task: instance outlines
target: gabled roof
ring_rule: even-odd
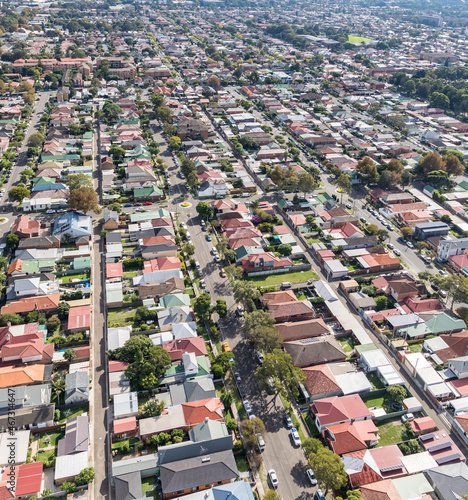
[[[213,398],[189,403],[181,404],[187,427],[201,423],[206,417],[214,420],[222,420],[224,407],[220,399],[218,398]]]
[[[338,396],[317,400],[312,404],[312,408],[317,417],[320,421],[321,426],[342,421],[352,420],[358,418],[371,416],[370,410],[366,406],[359,395],[351,395],[338,397]]]
[[[307,390],[311,396],[330,393],[338,391],[341,392],[340,388],[336,381],[335,377],[331,371],[328,365],[324,364],[311,367],[303,368],[302,370],[306,376],[304,384]]]

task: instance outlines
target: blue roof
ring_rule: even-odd
[[[53,235],[61,235],[67,233],[71,234],[73,237],[78,236],[91,235],[92,231],[92,218],[84,214],[75,211],[71,211],[64,214],[54,221]]]
[[[236,481],[234,482],[214,487],[213,486],[212,492],[215,500],[255,500],[249,483],[244,481]]]

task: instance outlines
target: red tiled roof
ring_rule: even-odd
[[[114,434],[118,434],[135,430],[137,426],[136,416],[126,418],[113,421]]]
[[[195,353],[197,356],[202,355],[208,355],[205,342],[202,337],[194,337],[185,339],[171,341],[167,342],[163,342],[162,346],[170,355],[172,360],[181,360],[184,353]]]
[[[156,272],[154,271],[166,270],[181,269],[181,260],[177,257],[162,257],[150,260],[143,263],[144,267],[143,269],[143,273]]]
[[[332,424],[341,421],[351,420],[361,417],[371,416],[371,413],[358,394],[339,397],[335,396],[314,401],[312,406],[314,412],[319,419],[321,425]]]
[[[415,432],[419,432],[435,428],[437,427],[431,417],[422,417],[413,420],[409,423]]]
[[[120,261],[116,263],[106,263],[106,277],[109,278],[122,278],[123,276],[123,265]]]
[[[35,310],[46,311],[57,309],[60,298],[60,294],[52,294],[54,295],[38,296],[24,298],[10,303],[2,307],[1,314],[16,313],[22,313],[31,312]]]
[[[441,358],[442,361],[448,362],[449,359],[463,356],[468,355],[468,331],[464,331],[462,332],[458,332],[451,335],[445,334],[439,337],[444,340],[449,347],[436,351],[437,355]]]
[[[401,497],[393,483],[391,479],[386,479],[384,480],[360,486],[361,495],[363,500],[401,500]]]
[[[305,386],[310,395],[313,396],[330,393],[337,391],[341,391],[340,387],[337,383],[335,378],[328,365],[319,365],[315,366],[309,367],[302,369],[306,377]]]
[[[224,407],[220,399],[218,398],[211,398],[204,400],[182,404],[183,414],[184,412],[185,421],[187,426],[193,426],[202,422],[205,418],[209,418],[211,420],[222,420]]]
[[[37,462],[33,463],[25,464],[15,466],[16,478],[15,496],[18,497],[24,495],[28,495],[39,492],[41,489],[43,466],[43,462]],[[2,481],[8,480],[9,476],[8,476],[10,468],[6,468],[2,476]]]
[[[263,304],[269,304],[267,305],[278,303],[295,302],[299,301],[292,290],[284,290],[282,291],[272,292],[268,292],[262,295],[261,300]]]
[[[411,311],[415,313],[428,312],[428,311],[444,309],[444,308],[438,299],[433,299],[415,300],[411,297],[407,297],[406,299],[402,301],[400,305],[406,305]]]

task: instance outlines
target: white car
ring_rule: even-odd
[[[307,473],[308,478],[311,483],[312,486],[314,486],[318,483],[316,478],[315,477],[314,471],[311,469],[307,469],[306,473]]]
[[[211,251],[210,251],[213,256],[216,256],[217,255],[217,251],[216,248],[212,248]]]
[[[219,256],[215,256],[214,261],[215,259],[215,262],[219,263],[221,260]]]
[[[268,471],[268,476],[271,484],[276,490],[279,484],[278,478],[275,470],[273,469],[272,469]]]
[[[258,351],[256,354],[257,359],[260,364],[262,364],[264,361],[264,356],[262,352]]]
[[[394,245],[391,243],[390,242],[387,246],[389,247],[387,248],[394,249]]]
[[[401,418],[402,423],[406,423],[406,422],[414,420],[415,417],[414,416],[412,413],[408,413],[404,415]]]
[[[294,428],[291,428],[291,435],[293,442],[296,447],[300,447],[301,445],[301,440],[298,432],[296,428],[292,427]]]
[[[413,247],[414,249],[414,244],[413,246],[412,242],[408,241],[406,243],[407,247],[412,249]]]
[[[400,256],[401,256],[401,254],[400,250],[396,249],[394,249],[394,251],[395,255]]]
[[[243,403],[245,411],[246,411],[247,415],[253,414],[252,413],[252,409],[249,401],[245,400]]]

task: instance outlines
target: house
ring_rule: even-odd
[[[31,364],[33,365],[19,366],[18,367],[10,366],[0,367],[0,388],[12,387],[17,385],[36,384],[43,383],[46,379],[46,377],[50,378],[50,365],[48,366],[47,371],[45,365],[41,364]]]
[[[60,294],[55,294],[22,298],[17,301],[13,301],[2,307],[1,314],[23,314],[23,315],[36,310],[47,313],[53,313],[57,311],[59,300],[60,302]]]
[[[142,485],[142,480],[141,473],[138,471],[131,472],[114,476],[114,480],[115,496],[116,500],[122,500],[141,499],[143,494]]]
[[[347,356],[339,342],[333,337],[329,336],[323,337],[308,338],[284,343],[284,348],[291,357],[293,365],[299,367],[304,367],[336,361],[344,361]]]
[[[138,293],[141,300],[152,298],[157,299],[168,294],[177,293],[181,293],[185,292],[185,287],[184,280],[180,277],[171,277],[161,282],[153,283],[144,283],[138,285]]]
[[[91,321],[91,306],[87,306],[73,307],[70,308],[68,316],[68,324],[67,329],[72,333],[85,331],[90,329]]]
[[[58,441],[58,451],[57,456],[69,455],[78,453],[88,451],[89,425],[87,413],[73,418],[66,421],[65,436]]]
[[[162,495],[163,499],[175,498],[185,494],[193,492],[194,488],[200,491],[210,488],[214,484],[223,484],[230,483],[239,477],[239,471],[238,471],[232,450],[225,450],[195,457],[180,460],[175,462],[165,463],[160,466],[160,474]]]
[[[187,380],[179,384],[172,384],[169,386],[169,390],[171,401],[173,405],[211,399],[216,397],[216,391],[213,382],[211,378],[196,377],[194,380]]]
[[[448,364],[448,368],[455,374],[458,379],[463,379],[468,377],[468,356],[461,356],[463,357],[449,359]]]
[[[76,211],[71,211],[64,214],[55,220],[53,228],[53,235],[63,237],[66,233],[72,238],[78,238],[82,236],[90,237],[92,234],[92,219],[91,217]]]
[[[108,328],[108,350],[115,350],[120,348],[124,346],[125,342],[130,339],[131,334],[132,330],[132,325],[127,325],[129,326],[125,326],[110,328]]]
[[[133,437],[138,435],[138,426],[137,421],[135,416],[131,416],[133,417],[129,417],[117,420],[114,420],[113,425],[113,439],[125,439],[123,438]]]
[[[107,231],[109,230],[113,230],[118,229],[119,225],[119,216],[118,212],[107,210],[103,212],[103,229]]]
[[[269,303],[267,313],[274,318],[276,323],[303,321],[309,320],[314,318],[316,314],[314,308],[309,300],[297,300],[293,301],[289,301],[282,303]]]
[[[0,493],[5,500],[12,498],[30,498],[33,496],[39,497],[41,490],[43,470],[43,462],[35,462],[3,468],[0,481]],[[12,490],[11,480],[12,476],[14,478]]]
[[[341,455],[357,451],[376,446],[379,438],[378,429],[372,420],[357,421],[347,422],[326,427],[323,432],[323,436],[329,446],[336,454]]]
[[[433,222],[428,222],[415,225],[414,237],[418,240],[425,240],[430,237],[439,236],[446,236],[450,230],[450,226],[440,221]]]
[[[310,408],[315,418],[315,422],[318,429],[322,431],[327,427],[337,424],[347,422],[372,419],[372,415],[370,411],[366,406],[359,395],[354,394],[338,397],[338,396],[316,400],[312,404]]]
[[[245,256],[241,261],[241,267],[244,271],[246,275],[254,276],[258,274],[264,275],[266,270],[271,272],[267,274],[272,274],[282,272],[288,272],[293,265],[292,260],[284,256],[283,258],[277,257],[271,252],[262,252]]]
[[[46,344],[44,340],[44,330],[39,330],[39,323],[29,323],[31,324],[12,326],[11,324],[0,329],[0,359],[2,363],[15,362],[27,363],[40,362],[51,362],[54,352],[54,344]]]
[[[423,471],[425,476],[429,482],[438,498],[446,500],[459,500],[468,490],[468,466],[463,462],[459,462],[454,464],[443,465],[435,468]]]
[[[419,437],[419,441],[424,450],[428,452],[436,462],[439,465],[446,465],[450,463],[454,463],[467,460],[445,430],[437,430],[427,434],[425,434]]]
[[[302,370],[306,377],[304,384],[309,396],[309,402],[312,402],[317,399],[329,398],[330,397],[342,395],[342,391],[335,378],[328,364],[319,365],[303,368]]]
[[[448,260],[448,257],[463,254],[468,248],[468,237],[457,239],[449,239],[440,241],[437,250],[438,257],[443,260]]]
[[[119,394],[115,395],[113,400],[114,406],[114,418],[117,419],[126,418],[138,415],[138,392],[130,392],[125,394]]]
[[[327,335],[330,331],[328,327],[322,318],[309,319],[310,320],[278,323],[274,326],[280,334],[284,342],[304,339],[314,337],[319,337],[323,335]]]
[[[66,481],[73,481],[76,476],[84,469],[88,467],[88,451],[83,451],[83,452],[67,455],[57,456],[55,465],[54,482],[59,485]]]
[[[36,220],[30,219],[29,215],[21,215],[16,218],[12,225],[11,229],[11,233],[16,235],[20,238],[25,238],[38,237],[40,232],[40,221]]]
[[[210,490],[205,490],[189,494],[184,496],[184,500],[217,500],[221,499],[238,500],[254,500],[252,489],[249,483],[242,480],[241,480],[217,486],[213,486]]]
[[[65,384],[65,404],[72,404],[82,402],[88,402],[89,396],[89,377],[87,372],[82,372],[78,371],[76,372],[67,374]]]

